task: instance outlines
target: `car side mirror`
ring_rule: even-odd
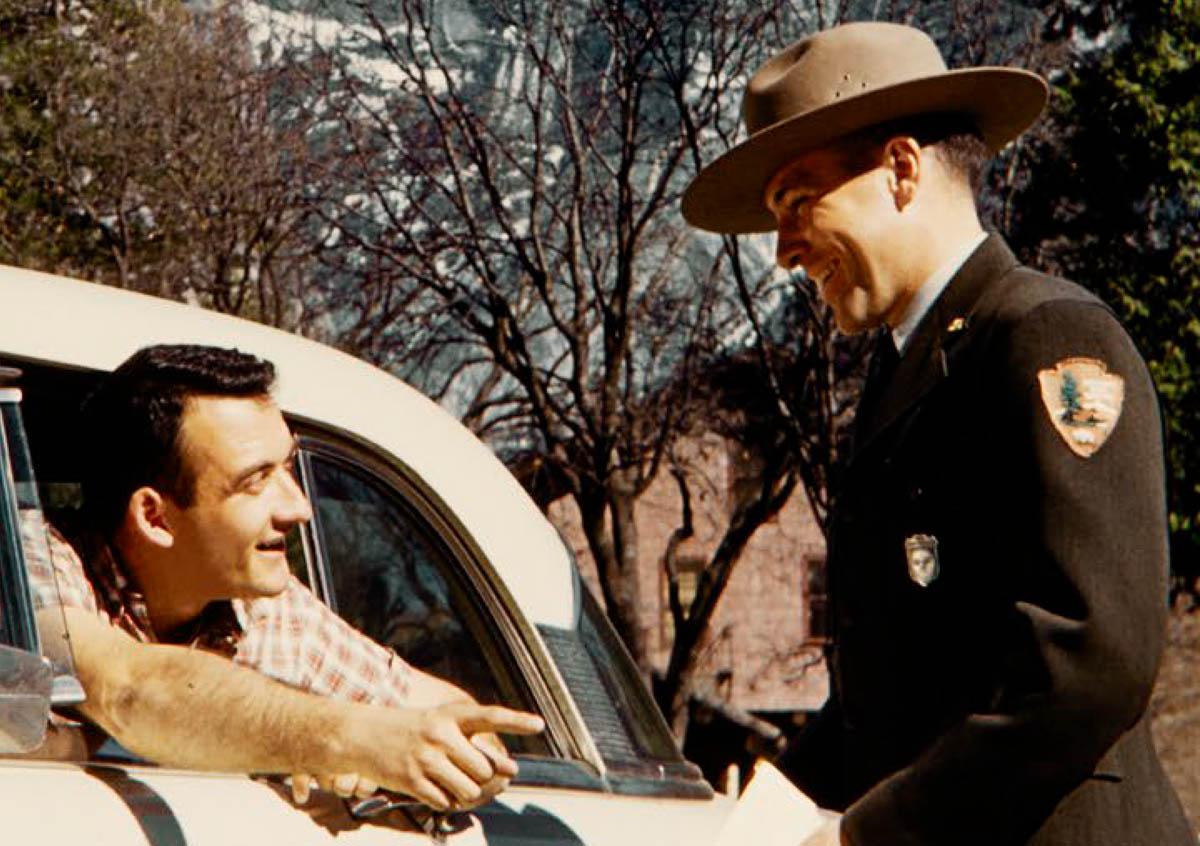
[[[28,752],[40,746],[45,737],[49,716],[54,673],[49,663],[43,657],[7,646],[0,645],[0,754],[11,754]]]

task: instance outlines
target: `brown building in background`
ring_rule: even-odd
[[[696,695],[705,703],[766,716],[777,724],[820,708],[828,693],[828,680],[821,652],[825,628],[824,539],[800,488],[773,520],[759,528],[746,547],[716,611],[701,656]],[[686,606],[694,592],[696,575],[709,559],[720,540],[752,457],[743,454],[737,445],[713,434],[689,442],[683,458],[691,487],[695,534],[678,549],[682,598]],[[662,558],[671,533],[680,524],[682,505],[680,492],[669,473],[663,471],[639,501],[636,519],[642,565],[640,569],[641,623],[658,670],[665,669],[673,637]],[[547,516],[561,530],[576,554],[584,578],[602,604],[595,567],[584,537],[577,509],[568,496],[551,503]]]

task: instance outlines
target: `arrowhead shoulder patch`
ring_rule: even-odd
[[[1084,357],[1072,357],[1059,361],[1053,368],[1039,371],[1038,376],[1043,402],[1053,425],[1070,449],[1081,457],[1087,458],[1099,450],[1114,429],[1122,410],[1124,395],[1124,380],[1120,375],[1108,373],[1106,362]]]

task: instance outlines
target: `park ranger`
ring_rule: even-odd
[[[990,67],[948,70],[933,41],[915,28],[883,23],[855,23],[827,30],[789,46],[764,65],[749,82],[743,108],[749,139],[702,170],[684,196],[683,215],[697,228],[726,233],[777,231],[777,263],[816,284],[843,332],[879,332],[830,524],[828,562],[834,624],[829,702],[789,746],[784,769],[822,805],[840,811],[808,843],[896,846],[1029,843],[1041,846],[1179,846],[1196,843],[1151,745],[1146,713],[1164,639],[1167,555],[1161,427],[1155,392],[1144,362],[1108,307],[1084,289],[1020,265],[999,236],[983,232],[972,189],[989,156],[1029,127],[1045,106],[1046,84],[1025,70]]]

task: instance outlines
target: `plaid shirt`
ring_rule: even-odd
[[[238,663],[300,690],[346,701],[401,707],[409,702],[413,669],[397,655],[356,630],[316,598],[294,576],[279,596],[249,600],[214,601],[185,630],[173,632],[170,641],[222,654]],[[22,520],[22,534],[35,606],[40,608],[59,604],[92,612],[145,643],[161,642],[150,622],[145,600],[112,549],[104,543],[86,551],[87,565],[58,531],[41,521]]]

